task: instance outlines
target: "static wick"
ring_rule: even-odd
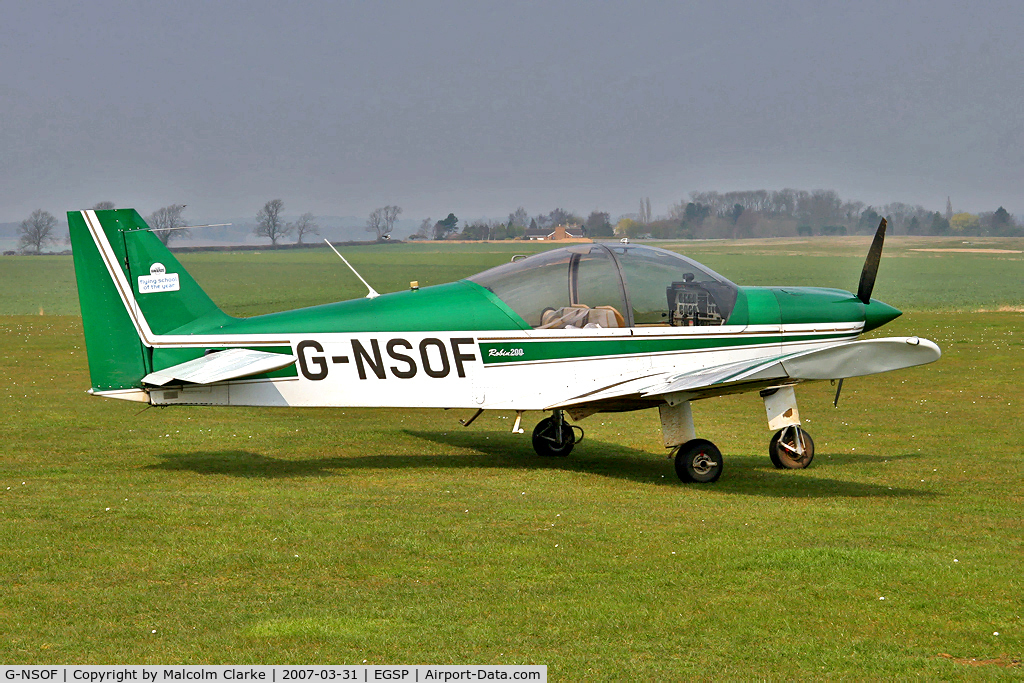
[[[381,295],[370,286],[367,282],[345,258],[345,257],[338,252],[329,241],[326,237],[324,240],[332,250],[350,269],[368,289],[368,293],[365,298],[373,299]]]

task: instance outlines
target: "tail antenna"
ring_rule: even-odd
[[[367,288],[368,289],[368,293],[365,298],[372,299],[381,295],[369,285],[366,281],[345,258],[334,247],[326,237],[324,240],[332,250],[352,271]]]
[[[862,271],[857,293],[857,297],[865,304],[869,304],[881,257],[887,223],[886,219],[882,218],[876,232],[871,245]]]

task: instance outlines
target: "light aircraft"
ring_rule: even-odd
[[[870,297],[879,265],[886,225],[882,220],[869,251],[856,295],[841,290],[803,287],[741,287],[692,260],[667,250],[627,243],[580,243],[512,261],[457,282],[380,295],[372,290],[365,298],[239,319],[221,311],[133,209],[73,211],[68,214],[93,395],[163,406],[185,405],[222,406],[437,407],[475,410],[466,427],[484,410],[516,411],[513,431],[520,434],[524,411],[549,412],[533,429],[533,447],[540,456],[567,456],[584,434],[577,422],[594,413],[659,408],[664,446],[671,451],[681,481],[715,482],[723,471],[723,456],[712,442],[696,438],[691,402],[716,396],[756,390],[763,400],[772,436],[768,453],[776,468],[805,468],[814,458],[814,441],[801,426],[794,386],[809,380],[842,380],[936,361],[942,353],[935,343],[919,337],[856,339],[901,315],[899,310]]]

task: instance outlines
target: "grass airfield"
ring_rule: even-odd
[[[467,430],[456,422],[470,411],[156,408],[86,397],[89,382],[70,257],[0,257],[0,374],[3,445],[0,454],[0,662],[13,663],[546,663],[552,680],[706,678],[1014,678],[1022,675],[1024,403],[1019,400],[1024,356],[1024,254],[1024,240],[889,238],[874,295],[906,312],[875,335],[919,334],[939,342],[945,357],[933,365],[846,382],[838,411],[828,382],[800,386],[801,412],[818,448],[813,466],[804,471],[776,471],[768,461],[764,407],[754,394],[695,403],[697,433],[718,443],[726,458],[723,479],[711,486],[681,485],[664,453],[656,411],[593,416],[581,422],[587,437],[567,459],[539,459],[526,435],[509,434],[513,414],[485,414]],[[307,251],[182,254],[181,260],[228,313],[245,316],[363,295],[356,280],[327,248]],[[855,287],[869,238],[669,244],[740,283]],[[544,247],[520,244],[426,245],[351,248],[344,254],[381,292],[448,281]],[[964,254],[957,247],[1001,250]]]

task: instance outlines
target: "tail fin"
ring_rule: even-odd
[[[135,209],[68,211],[68,217],[92,386],[95,392],[139,388],[143,377],[152,371],[152,351],[159,335],[187,332],[194,324],[220,318],[229,319],[210,299],[167,248],[152,232]]]

